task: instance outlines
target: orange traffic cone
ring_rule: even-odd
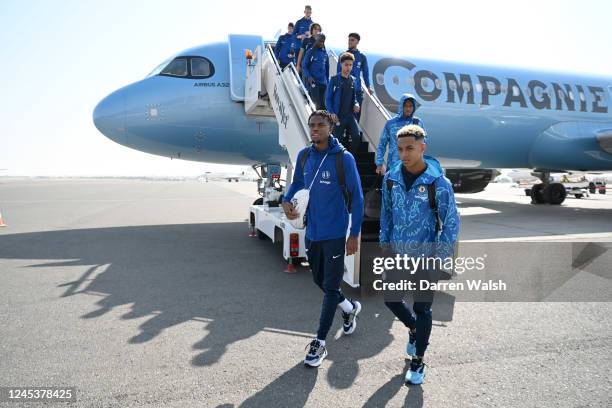
[[[0,227],[6,227],[6,225],[3,220],[1,212],[0,213]]]

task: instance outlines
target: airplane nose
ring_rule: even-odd
[[[121,89],[112,93],[100,101],[93,111],[93,120],[96,127],[100,132],[110,139],[120,144],[127,146],[127,138],[125,130],[125,96]]]

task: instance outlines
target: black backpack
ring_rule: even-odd
[[[436,219],[435,231],[436,235],[442,228],[443,224],[439,214],[436,198],[436,192],[435,181],[428,185],[428,196],[429,206],[433,213]],[[393,180],[387,178],[386,183],[388,192],[390,193],[393,186]]]
[[[346,205],[349,213],[351,213],[352,209],[352,202],[350,194],[349,194],[346,186],[344,170],[343,163],[343,155],[346,150],[343,146],[342,151],[336,154],[336,174],[338,179],[338,183],[340,187]],[[306,149],[301,159],[301,163],[302,173],[303,175],[305,164],[309,154],[310,149]]]

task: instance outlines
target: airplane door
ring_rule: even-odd
[[[249,35],[230,34],[228,37],[228,46],[230,77],[230,91],[231,99],[235,101],[244,101],[245,97],[246,62],[245,51],[249,49],[254,52],[257,46],[263,47],[263,40],[261,36]]]

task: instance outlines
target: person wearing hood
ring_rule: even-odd
[[[283,209],[288,219],[296,219],[299,215],[291,203],[294,194],[305,188],[309,188],[309,199],[306,211],[306,248],[314,282],[319,286],[324,293],[317,336],[309,343],[309,349],[304,362],[307,366],[318,367],[327,354],[325,343],[337,307],[341,307],[343,320],[343,333],[348,336],[354,332],[357,322],[355,318],[362,308],[358,301],[345,298],[340,288],[344,272],[344,258],[357,252],[363,214],[363,194],[355,159],[331,134],[333,123],[332,117],[328,112],[319,110],[312,113],[308,120],[312,144],[300,151],[297,158],[292,182],[283,199]],[[349,230],[349,211],[352,215]]]
[[[277,42],[274,48],[274,52],[281,68],[284,68],[292,62],[296,63],[296,52],[299,48],[299,42],[293,34],[294,28],[294,24],[289,22],[287,29],[287,33],[282,35],[278,38]]]
[[[396,163],[400,160],[397,148],[397,140],[396,136],[398,131],[404,126],[413,124],[418,125],[425,131],[425,139],[427,135],[423,121],[413,114],[417,108],[417,103],[415,97],[411,94],[407,93],[402,95],[399,102],[397,115],[393,118],[387,121],[382,131],[377,149],[375,162],[377,167],[375,172],[379,175],[382,175]],[[388,147],[387,165],[385,168],[385,153]]]
[[[380,223],[380,243],[389,255],[409,256],[414,261],[421,259],[433,259],[441,264],[454,256],[454,248],[458,238],[460,220],[451,183],[445,176],[439,162],[434,158],[424,154],[426,147],[424,130],[416,125],[409,125],[401,128],[397,134],[397,144],[399,160],[385,174],[382,186],[382,199]],[[408,328],[408,340],[406,352],[413,357],[405,378],[407,383],[422,384],[425,373],[424,355],[428,345],[432,326],[432,313],[433,291],[426,289],[420,292],[413,292],[414,298],[413,308],[416,318],[403,300],[403,294],[392,291],[385,291],[385,304],[400,321]],[[416,277],[421,280],[424,275],[431,281],[428,268],[422,265],[410,271],[392,270],[385,272],[384,279],[393,282]],[[421,286],[419,281],[415,287]]]
[[[303,76],[305,80],[305,84],[309,90],[310,97],[315,105],[317,110],[325,110],[325,94],[328,82],[329,74],[329,60],[325,46],[325,42],[326,38],[324,34],[318,34],[315,38],[315,44],[306,53],[302,62],[302,66]]]

